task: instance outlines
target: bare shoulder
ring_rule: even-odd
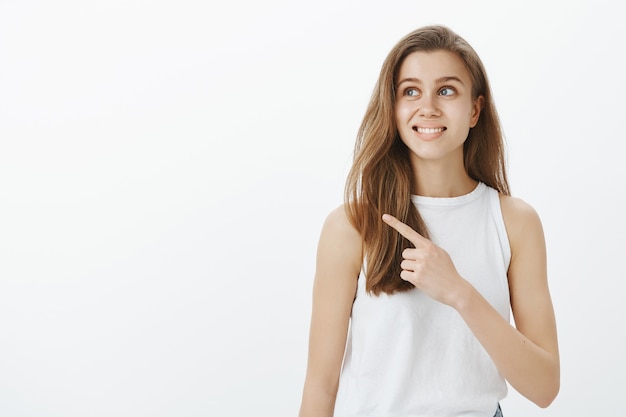
[[[323,226],[321,235],[319,248],[320,254],[324,254],[331,258],[343,258],[344,261],[348,261],[355,267],[360,268],[362,257],[362,239],[360,234],[349,220],[346,205],[340,205],[328,214]]]
[[[327,217],[324,224],[325,229],[327,227],[333,231],[340,233],[344,233],[350,235],[356,234],[358,236],[359,234],[352,224],[349,219],[346,205],[342,204],[330,212]]]
[[[541,221],[539,215],[533,207],[522,199],[511,196],[500,194],[500,198],[502,213],[508,233],[521,232],[527,228],[541,228]]]
[[[519,252],[521,248],[528,246],[533,246],[541,248],[545,247],[544,235],[541,221],[537,212],[530,204],[519,198],[500,194],[501,209],[511,248],[513,257]]]

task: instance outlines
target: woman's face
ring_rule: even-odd
[[[459,55],[446,51],[440,50],[431,52],[414,52],[407,56],[401,65],[396,86],[395,116],[400,137],[411,152],[411,159],[414,164],[425,160],[434,161],[463,161],[463,145],[468,135],[470,128],[475,126],[480,114],[483,98],[473,99],[470,75]]]

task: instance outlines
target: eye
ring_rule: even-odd
[[[439,92],[440,95],[445,96],[450,96],[455,94],[456,92],[456,90],[451,87],[443,87]]]
[[[413,87],[411,87],[404,90],[404,95],[407,96],[412,97],[416,97],[420,95],[420,94],[419,90]]]

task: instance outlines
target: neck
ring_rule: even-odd
[[[412,164],[415,177],[415,186],[413,192],[418,195],[432,197],[455,197],[467,194],[474,190],[477,185],[477,181],[471,178],[466,172],[462,162],[454,164],[443,164],[438,161],[414,160]]]

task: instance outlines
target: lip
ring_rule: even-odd
[[[431,126],[415,125],[411,128],[419,138],[426,141],[433,140],[438,138],[443,135],[443,133],[448,129],[444,126]]]

